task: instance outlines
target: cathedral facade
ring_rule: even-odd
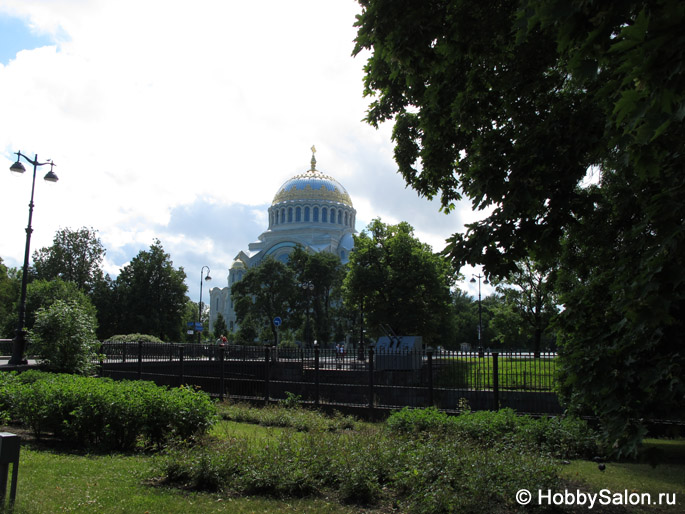
[[[268,210],[269,227],[247,249],[237,253],[229,270],[227,287],[210,289],[210,327],[213,327],[219,313],[224,317],[229,331],[234,331],[238,326],[231,298],[231,286],[240,280],[248,269],[256,265],[269,256],[286,263],[290,254],[297,245],[312,252],[329,252],[339,256],[343,264],[349,260],[349,254],[353,247],[356,213],[349,195],[342,185],[332,177],[316,169],[315,150],[312,146],[312,156],[310,169],[296,175],[288,180],[278,189]]]

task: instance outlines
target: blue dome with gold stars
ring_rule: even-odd
[[[314,156],[312,156],[311,169],[297,175],[285,182],[278,190],[273,200],[272,205],[301,200],[305,200],[310,201],[314,200],[328,202],[345,205],[349,207],[353,207],[351,199],[348,193],[342,185],[332,177],[323,173],[316,169],[316,161]]]

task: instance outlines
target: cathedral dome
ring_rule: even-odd
[[[349,207],[353,207],[351,199],[344,187],[336,180],[330,176],[323,173],[315,168],[316,160],[312,155],[311,169],[303,173],[296,175],[284,183],[278,190],[273,200],[272,205],[276,205],[285,202],[301,200],[313,201],[312,200],[332,202],[345,205]]]

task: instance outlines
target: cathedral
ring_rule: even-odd
[[[240,251],[236,256],[229,270],[227,287],[210,289],[210,327],[213,327],[219,313],[223,315],[230,332],[238,328],[231,298],[231,286],[242,278],[247,269],[256,265],[268,255],[285,263],[291,251],[298,245],[312,252],[329,252],[339,256],[343,263],[347,262],[353,246],[356,213],[349,195],[343,186],[331,176],[316,169],[315,148],[312,146],[312,156],[310,169],[296,175],[288,180],[278,189],[268,210],[269,227],[254,242],[249,244],[247,251]]]

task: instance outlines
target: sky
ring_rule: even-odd
[[[317,168],[338,180],[349,192],[356,210],[358,232],[376,217],[387,223],[410,222],[417,237],[437,251],[444,247],[445,239],[479,217],[465,201],[450,215],[439,212],[439,202],[419,197],[397,173],[389,123],[376,129],[362,122],[371,99],[363,97],[363,67],[369,54],[353,57],[355,15],[362,11],[354,0],[267,0],[248,2],[233,0],[0,0],[0,169],[2,220],[0,227],[0,255],[7,266],[21,267],[25,246],[32,165],[22,160],[28,172],[20,176],[9,171],[18,151],[39,162],[54,161],[57,184],[42,180],[50,165],[37,168],[31,251],[50,246],[57,229],[94,227],[107,253],[102,267],[114,278],[133,257],[159,239],[176,267],[184,267],[191,300],[199,301],[201,267],[210,266],[212,281],[204,285],[203,300],[208,299],[208,287],[227,287],[228,270],[235,256],[267,228],[267,210],[280,185],[294,175],[310,168],[311,146],[316,145]],[[477,296],[477,285],[467,281],[476,270],[465,268],[466,281],[460,286]]]

